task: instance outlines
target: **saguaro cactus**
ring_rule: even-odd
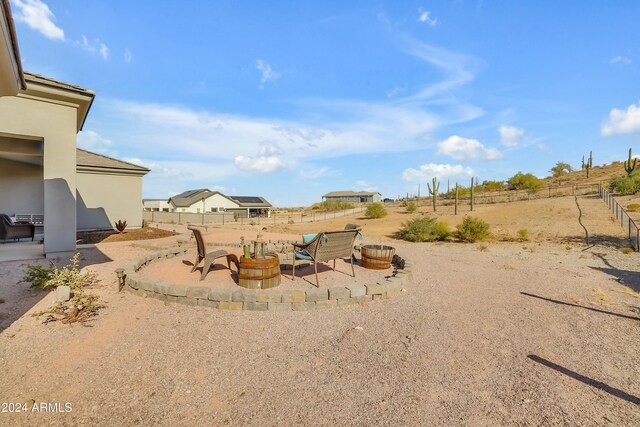
[[[455,188],[455,198],[454,211],[454,215],[457,215],[458,211],[458,184],[456,181]]]
[[[630,147],[628,157],[628,161],[625,161],[624,164],[625,171],[626,171],[628,176],[631,176],[632,172],[636,169],[637,158],[633,159],[633,164],[632,161],[632,150]]]
[[[473,211],[474,205],[474,179],[472,176],[471,180],[470,191],[470,210]]]
[[[590,151],[590,153],[588,161],[585,164],[584,162],[584,167],[586,170],[586,177],[589,178],[589,172],[592,167],[592,151]]]
[[[432,178],[432,183],[433,187],[431,187],[427,182],[429,193],[432,197],[432,201],[433,211],[436,212],[437,195],[439,191],[439,189],[440,183],[438,182],[436,177]]]

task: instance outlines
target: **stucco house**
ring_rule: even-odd
[[[208,212],[236,212],[246,217],[257,216],[257,215],[270,217],[272,205],[267,200],[262,197],[256,196],[227,196],[219,192],[206,189],[197,189],[195,190],[188,190],[169,199],[170,211],[175,212],[203,213]]]
[[[111,228],[114,220],[125,219],[131,227],[142,224],[141,203],[142,176],[149,170],[82,150],[77,150],[76,135],[82,128],[95,96],[94,92],[77,86],[23,71],[15,31],[8,0],[0,0],[0,212],[8,213],[44,215],[43,235],[44,243],[43,250],[47,257],[70,256],[76,249],[76,229]]]
[[[324,201],[331,201],[354,202],[360,203],[375,202],[381,202],[381,194],[378,192],[370,192],[362,191],[358,192],[352,191],[334,191],[326,194],[322,196]]]
[[[172,212],[172,207],[168,200],[169,199],[145,198],[142,199],[143,205],[143,210],[149,212],[153,211],[158,212]]]

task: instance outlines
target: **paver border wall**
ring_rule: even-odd
[[[188,248],[179,247],[152,252],[124,266],[124,285],[127,291],[137,295],[154,298],[159,300],[193,306],[202,306],[222,310],[277,311],[303,311],[363,305],[371,301],[393,298],[406,290],[412,274],[412,263],[396,254],[393,263],[394,268],[392,274],[371,284],[357,285],[348,284],[342,287],[324,288],[317,288],[306,290],[280,290],[276,288],[261,290],[255,290],[242,288],[232,289],[221,289],[204,286],[187,286],[145,277],[139,272],[152,262],[178,256],[187,252]]]

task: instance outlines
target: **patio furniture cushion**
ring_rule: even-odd
[[[317,236],[317,233],[311,233],[309,234],[303,234],[302,236],[303,244],[307,244]]]

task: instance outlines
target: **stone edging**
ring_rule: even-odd
[[[143,267],[156,260],[174,257],[187,252],[189,248],[172,248],[151,253],[124,267],[126,289],[132,293],[165,301],[179,303],[192,306],[203,306],[224,310],[281,311],[302,311],[358,305],[363,305],[370,301],[393,298],[406,289],[412,273],[412,263],[398,256],[394,257],[395,265],[405,267],[394,269],[392,275],[367,285],[347,285],[343,287],[325,288],[305,290],[279,290],[275,288],[264,290],[255,290],[238,287],[238,289],[215,289],[204,286],[186,286],[165,281],[146,278],[138,273]]]

